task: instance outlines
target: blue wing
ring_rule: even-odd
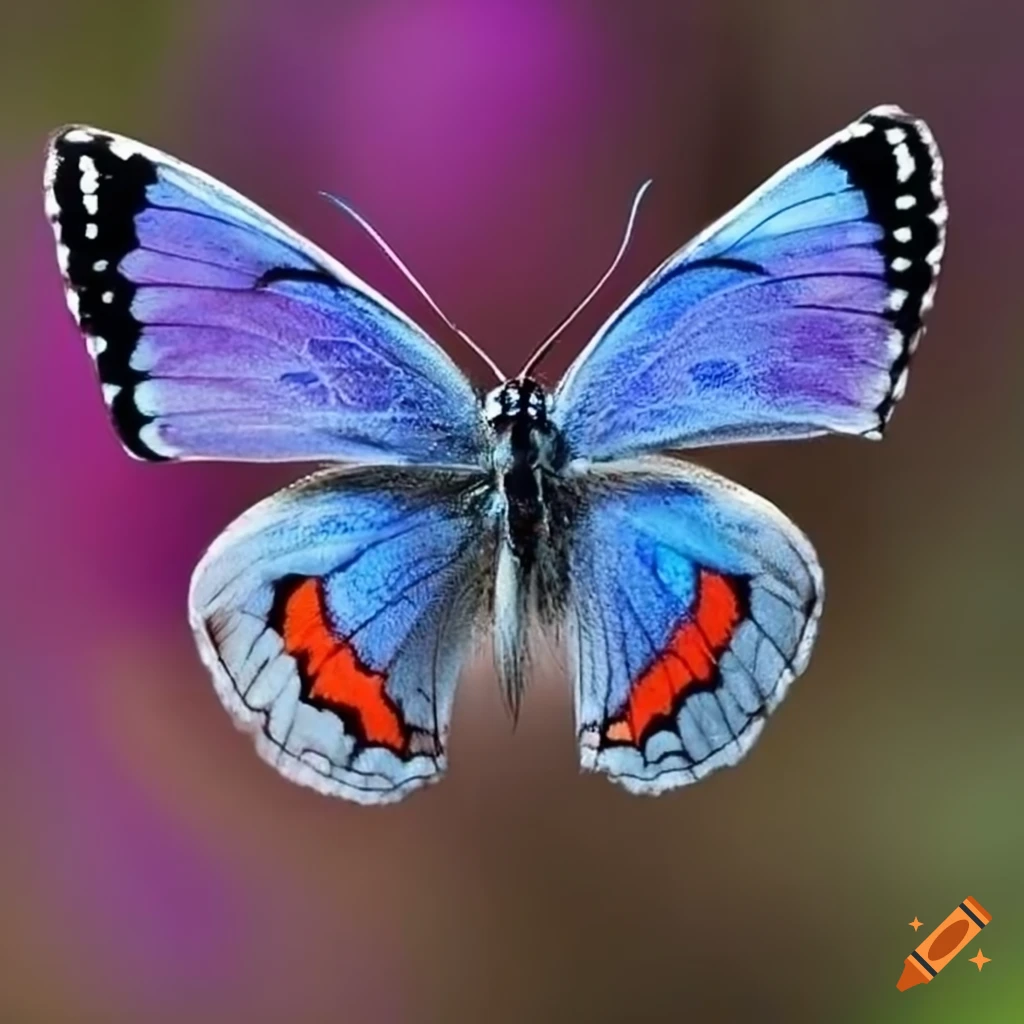
[[[483,421],[474,389],[444,352],[402,313],[337,262],[246,199],[202,173],[137,142],[90,128],[70,127],[52,137],[46,172],[46,208],[54,228],[70,306],[86,336],[117,431],[131,454],[147,459],[198,458],[257,460],[353,459],[379,462],[477,464],[483,444]]]
[[[320,473],[257,504],[224,532],[195,569],[190,596],[190,618],[202,658],[211,670],[218,696],[239,725],[254,733],[259,754],[287,777],[325,793],[365,803],[390,802],[439,777],[446,767],[445,746],[456,680],[481,601],[481,581],[493,559],[492,503],[484,477],[434,468],[400,467],[352,468]]]
[[[811,543],[769,502],[710,472],[672,459],[651,456],[626,462],[596,464],[579,478],[582,514],[572,534],[568,634],[575,679],[577,727],[583,767],[606,773],[632,792],[652,794],[696,781],[715,769],[736,763],[753,745],[765,720],[809,660],[823,597],[823,578]]]
[[[906,384],[907,363],[922,332],[922,317],[931,304],[944,245],[946,213],[940,156],[927,126],[895,107],[878,107],[783,169],[731,212],[668,260],[615,314],[573,364],[555,394],[553,415],[575,455],[602,460],[645,451],[741,441],[799,438],[830,432],[879,437]]]

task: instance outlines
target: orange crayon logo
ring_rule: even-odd
[[[930,982],[992,919],[991,915],[973,898],[968,897],[905,959],[903,971],[897,983],[898,990],[904,991],[919,984]]]

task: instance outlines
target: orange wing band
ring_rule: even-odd
[[[670,715],[687,693],[705,686],[714,678],[720,656],[726,649],[743,615],[740,597],[734,580],[713,571],[700,569],[694,608],[678,626],[666,646],[633,685],[625,708],[619,716],[608,723],[604,735],[608,741],[637,743],[655,719]]]
[[[408,743],[408,733],[397,709],[384,690],[385,674],[374,672],[362,663],[349,640],[334,633],[327,618],[321,579],[307,578],[296,584],[285,597],[281,628],[285,650],[297,660],[304,682],[309,686],[305,699],[337,711],[356,714],[367,743],[386,747],[397,753],[404,753]]]

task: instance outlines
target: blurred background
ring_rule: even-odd
[[[3,686],[0,692],[0,1022],[562,1022],[567,1021],[1012,1022],[1024,1019],[1022,556],[1022,233],[1024,229],[1021,14],[997,0],[778,2],[498,0],[163,2],[39,0],[5,6],[0,34],[0,383]],[[189,573],[207,543],[247,505],[298,475],[302,467],[139,464],[123,454],[109,427],[88,357],[66,310],[40,191],[45,135],[60,123],[80,120],[139,137],[221,177],[315,238],[427,326],[480,382],[488,379],[362,233],[315,194],[324,188],[348,197],[391,242],[447,311],[511,372],[596,279],[616,248],[636,185],[654,177],[626,263],[544,366],[551,380],[646,271],[782,164],[878,102],[896,102],[928,119],[945,153],[951,222],[945,272],[910,387],[883,446],[844,439],[702,452],[702,460],[773,499],[812,536],[827,572],[829,597],[813,664],[741,767],[657,800],[636,798],[576,769],[569,684],[554,666],[538,674],[513,737],[485,658],[465,673],[454,718],[447,780],[397,806],[366,810],[290,785],[264,765],[221,709],[195,654],[184,610]],[[993,913],[993,925],[931,985],[896,993],[903,957],[968,894]],[[979,944],[991,961],[980,974],[967,959]]]

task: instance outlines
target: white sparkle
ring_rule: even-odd
[[[902,142],[894,147],[894,152],[897,164],[897,179],[902,183],[907,181],[914,173],[916,168],[916,164],[905,142]]]
[[[896,241],[903,243],[907,243],[911,241],[912,235],[912,231],[910,227],[903,226],[894,230],[893,235]]]
[[[79,168],[81,172],[80,185],[81,191],[86,194],[90,194],[96,192],[99,185],[99,175],[94,162],[90,156],[82,155],[79,160]]]
[[[85,228],[85,237],[88,239],[93,240],[97,238],[98,234],[98,228],[95,222],[89,222]]]
[[[898,127],[887,129],[885,133],[886,140],[893,146],[905,141],[907,135],[905,130]]]
[[[892,261],[890,265],[893,270],[897,272],[902,272],[908,270],[912,264],[910,260],[903,257],[895,257]]]
[[[898,196],[895,203],[897,209],[902,210],[906,210],[915,206],[917,201],[915,196],[910,194]]]
[[[98,197],[94,194],[84,194],[82,198],[83,204],[87,213],[91,216],[95,216],[98,211]]]

